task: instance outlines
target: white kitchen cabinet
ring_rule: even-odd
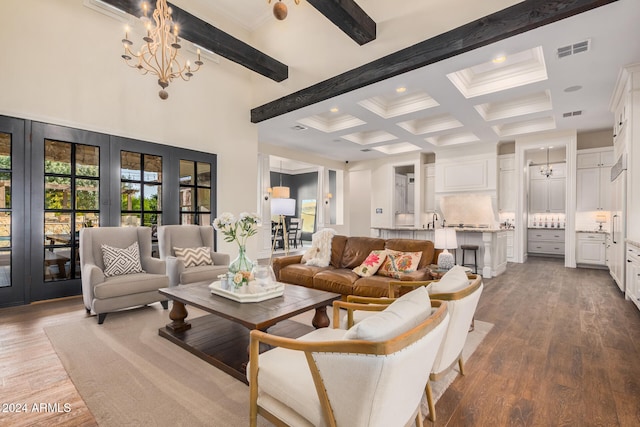
[[[585,233],[581,232],[577,234],[576,262],[579,264],[585,264],[602,266],[606,266],[606,237],[604,233]]]
[[[433,212],[436,210],[435,187],[435,164],[428,164],[424,166],[424,171],[425,183],[424,188],[425,192],[424,197],[424,212]]]
[[[564,237],[565,231],[564,229],[528,229],[527,238],[527,250],[529,254],[552,255],[564,255],[565,251],[565,241]]]
[[[550,178],[540,179],[530,179],[529,212],[534,213],[565,213],[566,187],[565,178]],[[532,167],[532,174],[538,170],[534,167]]]
[[[499,177],[498,200],[498,208],[500,212],[514,212],[516,203],[515,168],[515,155],[499,156]]]
[[[613,162],[613,149],[600,149],[582,150],[577,155],[577,211],[583,211],[610,210],[611,205],[610,188],[610,169]]]
[[[640,309],[640,247],[628,241],[627,246],[627,274],[626,285],[627,283],[625,294],[626,298],[630,300]]]

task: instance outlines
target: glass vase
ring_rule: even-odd
[[[246,256],[245,249],[245,245],[239,245],[239,253],[237,257],[230,263],[229,268],[229,272],[233,274],[244,271],[245,272],[251,272],[253,268],[253,262]]]

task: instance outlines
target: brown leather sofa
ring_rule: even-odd
[[[332,238],[332,249],[330,265],[326,267],[309,266],[301,263],[302,255],[298,255],[275,258],[273,262],[273,268],[278,281],[347,295],[355,295],[371,297],[377,297],[388,296],[389,282],[397,279],[376,274],[369,277],[360,277],[351,270],[360,265],[373,250],[387,249],[405,252],[422,252],[418,271],[401,275],[400,280],[416,281],[421,280],[431,280],[428,266],[434,263],[435,250],[433,242],[424,240],[398,239],[385,239],[366,237],[350,237],[337,235]]]

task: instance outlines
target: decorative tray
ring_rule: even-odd
[[[216,281],[209,285],[212,294],[224,297],[241,303],[254,302],[258,302],[282,296],[284,292],[284,284],[276,281],[272,286],[261,288],[256,285],[249,285],[245,292],[241,293],[228,290],[221,287],[221,281]],[[252,292],[255,288],[259,292]]]

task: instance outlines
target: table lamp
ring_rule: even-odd
[[[596,222],[599,223],[599,231],[602,231],[604,227],[601,225],[607,221],[607,218],[605,214],[597,214],[596,217]]]
[[[450,228],[435,229],[435,249],[443,249],[443,251],[438,257],[437,264],[439,269],[444,270],[450,270],[455,264],[455,258],[447,249],[457,249],[456,229]]]

